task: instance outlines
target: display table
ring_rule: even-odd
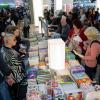
[[[48,50],[47,40],[43,41],[39,41],[37,45],[33,46],[30,47],[29,52],[30,56],[28,60],[29,60],[29,67],[27,71],[28,81],[27,94],[27,100],[99,100],[100,98],[100,90],[99,92],[100,87],[98,86],[93,85],[92,82],[88,76],[86,75],[84,67],[79,64],[77,60],[76,62],[74,55],[69,52],[67,47],[67,51],[65,48],[65,54],[66,58],[65,65],[65,69],[63,70],[56,71],[52,69],[49,68],[48,63]]]

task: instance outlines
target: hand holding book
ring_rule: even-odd
[[[73,52],[81,58],[83,59],[85,57],[77,52],[78,51],[73,50]]]

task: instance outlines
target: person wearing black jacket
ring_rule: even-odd
[[[62,15],[60,22],[60,24],[57,29],[56,32],[60,34],[60,38],[61,37],[63,41],[66,41],[68,37],[68,33],[70,29],[70,27],[68,23],[67,22],[67,17],[64,15]]]
[[[11,100],[10,93],[9,95],[8,85],[11,86],[13,85],[14,81],[12,77],[12,74],[10,73],[12,73],[8,66],[4,61],[2,56],[0,52],[0,100]]]

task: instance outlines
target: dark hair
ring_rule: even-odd
[[[12,34],[14,34],[14,32],[17,28],[18,30],[18,27],[10,25],[8,25],[5,30],[5,32]]]
[[[80,20],[78,19],[77,19],[73,21],[73,25],[74,25],[79,29],[81,29],[83,26]]]
[[[50,17],[53,17],[55,15],[52,13],[51,12]]]
[[[66,23],[68,20],[68,16],[64,14],[60,17],[62,18],[62,16],[66,17]]]

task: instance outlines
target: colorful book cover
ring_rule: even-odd
[[[68,75],[61,75],[63,76],[59,76],[58,81],[58,83],[63,84],[70,84],[74,83],[73,79]]]
[[[74,90],[69,90],[67,93],[67,91],[63,94],[65,94],[65,100],[83,100],[83,97],[82,90],[78,89]]]

